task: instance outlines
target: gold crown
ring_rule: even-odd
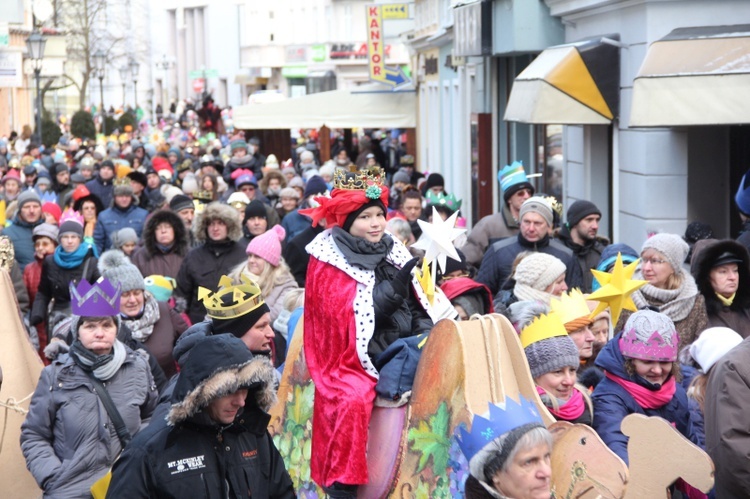
[[[543,198],[547,201],[547,202],[552,210],[557,214],[559,219],[562,220],[563,213],[563,209],[562,205],[555,197],[550,195]]]
[[[209,191],[205,190],[200,190],[193,193],[193,199],[209,202],[213,200],[213,193]]]
[[[550,303],[551,311],[558,314],[569,332],[577,330],[591,322],[590,318],[591,312],[584,296],[580,290],[576,288],[564,294],[559,298],[553,298]]]
[[[544,339],[559,336],[567,336],[568,334],[562,321],[559,315],[554,312],[548,314],[544,314],[534,319],[534,321],[523,329],[520,335],[520,339],[523,348]]]
[[[126,176],[122,176],[124,177],[119,177],[113,180],[113,186],[131,186],[131,179]]]
[[[374,186],[381,187],[383,184],[383,170],[379,167],[374,167],[364,170],[357,170],[349,171],[339,168],[334,172],[333,185],[334,189],[357,190],[367,190],[368,187]]]
[[[260,288],[249,277],[242,275],[242,284],[234,285],[228,276],[224,275],[219,282],[219,288],[215,293],[201,286],[198,291],[198,300],[202,302],[210,317],[224,320],[240,317],[256,309],[264,303]]]

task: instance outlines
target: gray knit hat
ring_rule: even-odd
[[[39,195],[33,190],[26,190],[19,195],[17,199],[17,210],[20,211],[23,206],[27,203],[31,202],[35,202],[41,206],[41,201]]]
[[[126,228],[121,229],[115,233],[112,239],[113,246],[117,249],[120,249],[124,244],[129,243],[138,243],[138,238],[137,234],[133,228],[129,227],[124,227]]]
[[[686,259],[690,249],[688,244],[677,234],[659,233],[648,238],[644,243],[641,249],[641,254],[647,249],[653,249],[662,254],[674,270],[675,274],[683,274],[682,264]]]
[[[145,290],[145,284],[143,276],[136,266],[131,263],[122,251],[115,249],[106,251],[102,254],[98,262],[98,268],[102,276],[114,283],[120,283],[122,293],[129,291],[138,289]]]
[[[554,217],[552,208],[545,198],[538,196],[533,196],[524,201],[519,211],[519,222],[525,214],[531,212],[539,214],[545,220],[549,227],[553,226]]]
[[[406,184],[409,184],[411,180],[411,177],[407,172],[400,169],[399,171],[398,171],[393,175],[392,182],[394,184],[398,182],[402,182]]]
[[[516,283],[527,285],[537,290],[544,291],[561,275],[567,271],[567,268],[563,262],[554,256],[538,252],[533,252],[522,259],[516,268],[514,276]]]
[[[36,241],[35,240],[40,237],[46,237],[52,240],[57,244],[57,240],[59,232],[58,227],[52,224],[47,223],[43,223],[34,227],[32,234],[32,240]]]
[[[574,368],[578,367],[580,362],[578,349],[572,339],[567,336],[556,336],[543,339],[529,345],[524,349],[529,365],[532,377],[535,379],[544,374],[558,370],[569,366]]]

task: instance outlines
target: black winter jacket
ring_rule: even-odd
[[[42,264],[42,272],[39,287],[32,307],[30,319],[31,325],[39,324],[46,319],[49,302],[53,299],[55,300],[55,310],[64,311],[69,309],[70,301],[70,293],[69,286],[71,282],[77,285],[83,277],[91,283],[95,282],[100,276],[97,266],[98,260],[94,255],[94,251],[91,247],[81,265],[72,269],[64,269],[54,262],[54,255],[47,255]]]
[[[584,293],[588,293],[592,292],[593,276],[591,269],[596,269],[604,249],[609,243],[606,239],[599,237],[589,241],[584,245],[577,244],[573,239],[567,226],[563,226],[557,235],[558,239],[568,248],[572,250],[580,267],[583,284],[580,290]]]

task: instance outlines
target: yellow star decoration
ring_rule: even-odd
[[[425,293],[430,304],[432,305],[434,300],[435,292],[435,285],[431,277],[430,268],[428,263],[426,259],[422,259],[422,265],[421,270],[417,270],[417,279],[420,285]]]
[[[631,297],[633,292],[649,282],[644,280],[633,280],[632,277],[640,260],[639,258],[624,268],[620,252],[611,273],[604,272],[592,269],[593,274],[602,287],[587,297],[591,300],[595,300],[600,302],[591,314],[592,318],[609,306],[612,314],[612,324],[616,325],[623,309],[637,311],[637,308]]]

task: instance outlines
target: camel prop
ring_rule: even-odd
[[[461,322],[446,319],[437,323],[430,333],[419,363],[409,404],[398,407],[375,407],[372,414],[368,444],[369,484],[359,487],[358,496],[366,499],[386,497],[409,498],[462,498],[468,466],[455,437],[460,426],[470,428],[473,415],[486,413],[489,403],[502,403],[508,396],[517,401],[520,395],[535,402],[544,422],[551,430],[556,441],[552,454],[553,470],[552,485],[557,497],[620,499],[624,497],[658,497],[653,495],[626,495],[629,474],[626,466],[589,427],[555,421],[539,399],[518,335],[505,317],[493,314]],[[324,498],[324,493],[310,478],[312,411],[314,399],[314,387],[304,360],[303,345],[303,326],[300,320],[290,346],[278,393],[278,402],[271,410],[269,430],[293,480],[300,498]],[[634,442],[639,442],[641,434],[645,440],[658,441],[662,454],[670,449],[693,445],[676,432],[678,439],[666,440],[655,438],[653,427],[634,431]],[[663,459],[663,466],[671,465],[679,470],[664,475],[662,492],[668,485],[666,476],[682,476],[698,488],[706,483],[696,478],[702,469],[686,470]],[[633,472],[644,473],[644,468],[637,463],[639,453],[634,453]],[[642,482],[652,483],[647,473]],[[643,422],[635,422],[634,427],[641,428]]]
[[[4,377],[0,391],[0,488],[4,497],[22,498],[41,497],[41,492],[32,476],[27,470],[20,446],[20,429],[29,407],[31,398],[43,368],[43,364],[31,343],[21,320],[13,285],[8,272],[0,269],[0,317],[4,318],[5,327],[0,328],[0,364]]]

